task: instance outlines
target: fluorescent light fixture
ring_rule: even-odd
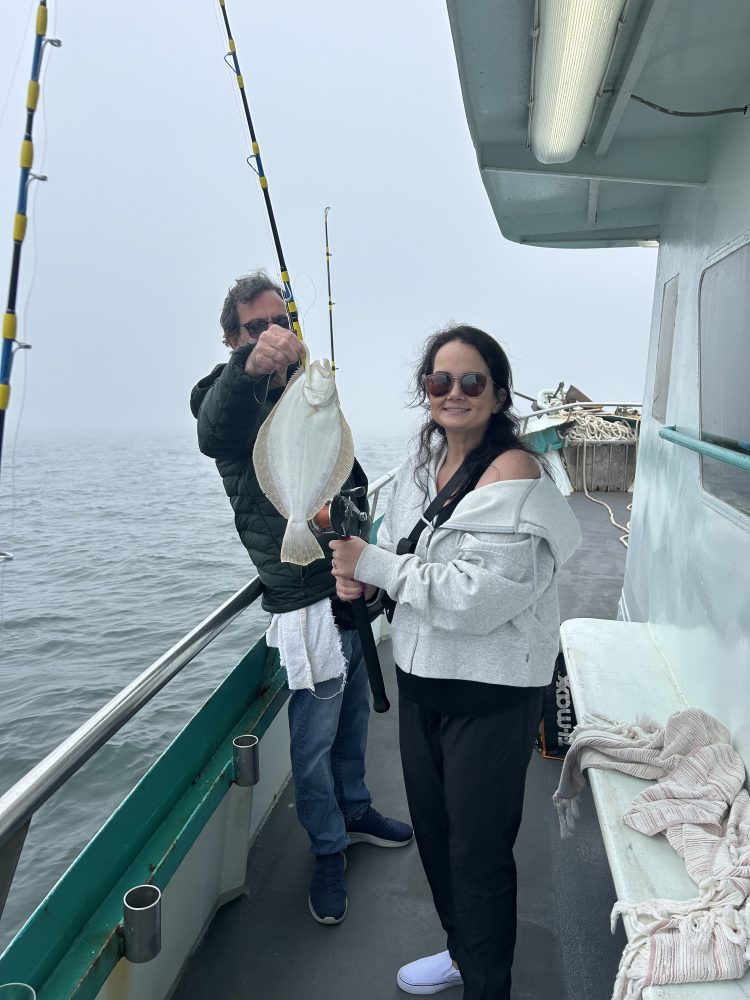
[[[538,0],[538,19],[534,27],[538,33],[533,69],[530,133],[530,147],[536,159],[543,163],[563,163],[573,159],[585,138],[592,116],[595,103],[609,65],[624,4],[623,0]]]

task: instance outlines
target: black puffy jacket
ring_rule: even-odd
[[[325,557],[303,567],[280,562],[280,546],[287,522],[260,490],[252,462],[252,451],[259,429],[282,393],[281,388],[266,393],[267,375],[255,380],[244,373],[244,365],[253,345],[246,345],[233,352],[228,363],[219,365],[193,388],[190,401],[191,409],[198,422],[198,441],[201,452],[214,459],[234,511],[237,531],[257,570],[264,587],[262,606],[269,612],[280,613],[299,609],[335,594],[335,581],[330,571],[331,555],[328,545],[331,535],[319,538]],[[345,603],[333,599],[335,617],[341,627],[353,628],[350,609]],[[357,461],[344,488],[367,485],[367,478]],[[361,510],[367,510],[367,500],[358,501]]]

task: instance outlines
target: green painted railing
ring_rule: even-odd
[[[123,893],[133,885],[151,882],[163,890],[228,790],[233,779],[232,738],[239,733],[252,732],[261,738],[287,697],[286,674],[279,665],[277,650],[269,650],[261,637],[117,809],[32,916],[0,958],[0,982],[24,982],[34,986],[40,1000],[93,1000],[124,951],[121,930]]]
[[[708,435],[704,433],[702,437],[689,429],[674,426],[662,428],[659,433],[663,439],[703,455],[748,471],[750,470],[750,443],[743,441],[726,438],[715,435]]]

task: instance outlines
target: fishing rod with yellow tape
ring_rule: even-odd
[[[37,12],[31,76],[27,87],[25,132],[21,147],[20,165],[21,169],[17,205],[13,227],[13,250],[6,311],[3,318],[2,335],[2,352],[0,356],[0,464],[2,459],[5,418],[10,398],[10,379],[14,354],[19,349],[30,346],[16,340],[17,326],[16,305],[22,248],[27,226],[27,206],[29,185],[34,180],[47,180],[44,176],[32,173],[34,153],[32,136],[35,113],[39,102],[40,90],[39,80],[45,43],[60,46],[59,39],[46,39],[47,23],[47,9],[46,0],[41,0]]]
[[[226,62],[230,56],[232,61],[230,68],[235,73],[252,147],[252,155],[249,159],[254,160],[254,168],[258,176],[278,261],[286,308],[289,316],[290,327],[299,339],[303,340],[300,320],[293,294],[289,275],[282,248],[271,200],[267,177],[264,171],[260,150],[250,111],[243,79],[229,22],[225,0],[219,0],[220,7],[230,50],[225,57]]]
[[[253,124],[246,93],[227,13],[225,0],[219,1],[230,50],[224,60],[232,59],[231,67],[236,76],[252,146],[252,155],[262,191],[279,265],[290,326],[298,338],[302,339],[301,326],[277,227],[268,185]],[[364,661],[373,695],[373,706],[377,712],[384,712],[390,707],[385,691],[382,674],[364,597],[352,601],[352,611],[362,645]],[[346,537],[358,526],[361,513],[351,497],[365,488],[360,487],[353,490],[343,490],[318,517],[325,517],[325,525],[318,521],[316,528],[323,531],[330,530],[339,538]],[[327,265],[330,256],[327,235],[327,208],[325,216]],[[329,267],[329,313],[332,308]],[[333,369],[333,340],[331,340],[332,355],[331,360]],[[331,315],[331,337],[333,336]]]

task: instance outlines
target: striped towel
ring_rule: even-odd
[[[635,904],[616,903],[612,913],[612,930],[620,914],[627,914],[634,933],[623,953],[611,1000],[638,1000],[646,986],[740,979],[750,963],[750,797],[744,787],[745,771],[742,760],[732,747],[730,733],[720,722],[698,709],[689,709],[671,715],[663,729],[649,719],[622,725],[599,719],[577,726],[566,758],[555,798],[563,837],[572,834],[577,814],[576,798],[586,786],[583,771],[590,766],[611,769],[656,781],[635,798],[623,817],[624,824],[648,836],[663,834],[685,862],[687,872],[698,888],[698,895],[690,900],[649,899]]]

